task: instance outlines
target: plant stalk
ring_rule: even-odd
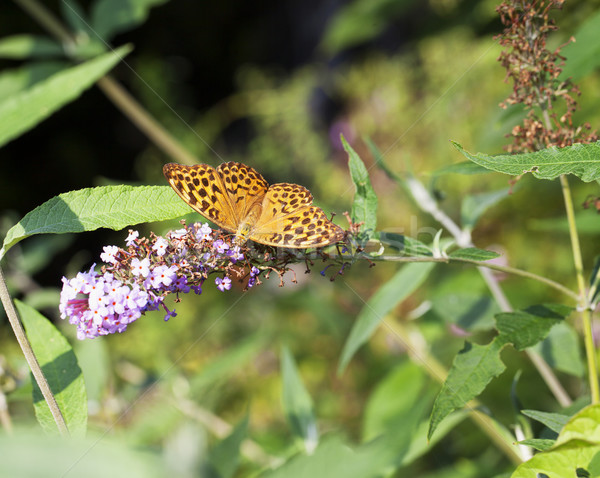
[[[24,330],[7,288],[2,268],[0,268],[0,299],[3,305],[11,326],[31,371],[51,412],[59,431],[62,436],[69,436],[69,432],[65,420],[47,381]]]
[[[593,338],[593,334],[590,308],[586,298],[586,287],[583,272],[583,263],[579,239],[576,227],[573,203],[568,179],[565,175],[561,175],[560,179],[568,222],[574,263],[579,293],[579,306],[581,311],[584,339],[588,369],[591,400],[594,404],[600,402],[600,389],[598,379],[598,372],[596,358],[596,353]]]

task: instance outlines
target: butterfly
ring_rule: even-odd
[[[312,205],[313,197],[309,190],[297,184],[283,183],[269,185],[256,170],[241,163],[228,162],[220,165],[216,168],[205,164],[188,166],[172,163],[166,164],[163,168],[163,172],[170,185],[181,198],[196,211],[215,224],[227,231],[235,234],[235,244],[242,245],[249,239],[258,243],[278,247],[299,248],[322,247],[344,241],[344,230],[330,221],[321,209]]]

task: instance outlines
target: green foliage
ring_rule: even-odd
[[[15,301],[19,313],[26,330],[28,337],[39,363],[59,406],[71,435],[79,438],[85,435],[87,424],[87,395],[82,373],[73,350],[65,338],[47,319],[34,309],[19,301]],[[33,389],[33,400],[36,416],[40,425],[46,430],[57,435],[57,428],[49,408],[36,382],[32,377]]]
[[[210,467],[206,476],[213,478],[229,478],[233,476],[239,465],[240,457],[240,447],[242,442],[246,437],[248,429],[248,416],[246,416],[234,429],[230,435],[220,442],[211,450],[210,459]]]
[[[10,229],[6,235],[0,257],[4,255],[13,245],[27,237],[37,234],[54,234],[90,231],[103,227],[118,230],[128,226],[140,223],[171,219],[189,212],[190,208],[178,198],[170,187],[163,186],[143,187],[121,186],[106,186],[95,188],[89,188],[61,194],[49,200],[24,216],[22,220]]]
[[[465,248],[463,249],[459,249],[452,252],[447,256],[451,259],[463,259],[473,261],[486,261],[500,257],[500,254],[493,251],[479,249],[477,248]]]
[[[563,174],[573,174],[585,182],[594,181],[600,179],[600,143],[588,144],[577,144],[563,148],[551,148],[530,153],[491,156],[483,153],[478,153],[474,155],[463,149],[459,143],[452,142],[456,149],[473,162],[490,170],[516,176],[528,173],[532,173],[535,178],[552,180]]]
[[[67,103],[75,99],[85,90],[106,73],[132,49],[128,46],[123,46],[111,52],[82,64],[58,73],[28,89],[3,100],[0,104],[0,146],[6,143],[35,126]]]
[[[63,50],[60,45],[46,37],[22,34],[3,38],[0,42],[0,58],[20,59],[35,58],[59,57],[63,55]]]
[[[600,421],[600,405],[593,405],[586,408],[570,419],[561,431],[554,446],[548,450],[538,454],[526,462],[518,466],[510,478],[528,478],[534,476],[571,476],[600,476],[600,465],[597,458],[600,451],[600,437],[598,433]]]
[[[370,181],[368,171],[360,157],[352,148],[342,135],[341,139],[343,147],[348,154],[348,160],[350,175],[355,187],[355,195],[351,214],[352,220],[356,223],[362,223],[361,231],[359,237],[360,242],[366,243],[372,237],[376,236],[375,232],[377,223],[377,208],[378,200]]]
[[[501,374],[506,368],[500,357],[500,351],[510,342],[518,351],[534,345],[544,339],[549,332],[550,328],[566,318],[570,313],[572,309],[561,305],[549,304],[529,307],[525,310],[511,313],[501,313],[496,315],[496,327],[499,333],[497,337],[488,344],[483,346],[466,342],[465,346],[455,358],[444,384],[435,402],[431,416],[430,426],[428,436],[431,437],[436,428],[443,419],[454,410],[462,407],[481,393],[493,378]]]
[[[490,208],[494,206],[509,195],[511,188],[505,188],[501,190],[465,196],[461,206],[461,223],[464,228],[473,229],[482,215]]]
[[[563,414],[557,413],[551,413],[534,410],[521,410],[522,414],[539,422],[543,424],[551,430],[558,434],[569,420],[569,416]]]
[[[579,80],[592,72],[600,66],[600,47],[596,41],[596,35],[600,26],[600,11],[587,18],[574,35],[575,40],[566,45],[560,53],[568,59],[562,69],[561,78],[565,79],[571,77],[575,81]]]
[[[303,442],[305,450],[310,454],[316,447],[318,443],[318,433],[316,421],[314,413],[312,400],[303,383],[295,364],[293,357],[288,349],[284,347],[281,352],[282,390],[282,401],[284,412],[293,433],[298,438]]]
[[[381,287],[377,291],[364,305],[356,319],[342,351],[338,367],[338,375],[343,372],[356,352],[374,333],[389,312],[419,287],[429,275],[434,267],[434,263],[412,263],[400,268],[396,274]]]

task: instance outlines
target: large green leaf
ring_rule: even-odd
[[[0,253],[1,259],[8,249],[18,242],[34,234],[55,233],[69,233],[89,231],[104,227],[116,230],[139,223],[166,220],[181,216],[190,211],[190,207],[180,200],[171,188],[166,186],[147,186],[137,187],[120,185],[90,188],[64,193],[51,199],[24,216],[22,220],[9,230]]]
[[[506,367],[500,358],[499,353],[506,343],[500,340],[494,340],[490,344],[483,346],[466,342],[465,347],[456,355],[451,368],[439,394],[436,399],[431,415],[428,438],[430,438],[440,422],[455,410],[461,408],[472,399],[480,394],[491,380],[502,373]]]
[[[488,169],[506,174],[516,176],[531,172],[535,178],[550,180],[564,174],[572,174],[587,182],[600,179],[600,142],[589,144],[577,144],[563,148],[551,148],[531,153],[492,156],[482,153],[472,154],[465,150],[459,143],[453,142],[455,147],[470,160]]]
[[[558,304],[545,304],[541,305],[532,306],[522,311],[507,313],[501,313],[496,315],[496,327],[504,341],[512,343],[516,349],[521,351],[536,344],[545,338],[548,334],[551,328],[565,319],[570,314],[573,308]]]
[[[32,128],[66,104],[76,98],[113,67],[131,50],[131,46],[123,46],[113,51],[56,74],[45,80],[37,83],[31,88],[3,100],[0,104],[0,147],[31,128]]]
[[[93,5],[91,16],[91,24],[96,35],[104,42],[109,42],[116,34],[132,29],[145,22],[149,14],[149,10],[153,7],[167,2],[169,0],[97,0]]]
[[[68,63],[61,61],[39,61],[25,64],[23,67],[4,70],[0,73],[0,104],[7,99],[43,80],[61,71],[68,67]]]
[[[46,37],[24,34],[5,37],[0,40],[0,58],[20,59],[35,58],[59,57],[64,55],[63,48],[57,43]]]
[[[561,431],[554,446],[550,450],[539,453],[529,460],[518,467],[513,474],[511,478],[525,478],[546,476],[551,478],[558,477],[596,477],[600,476],[600,423],[600,405],[596,404],[585,408],[568,421]]]
[[[341,374],[355,353],[371,336],[387,314],[421,285],[433,268],[436,263],[410,263],[402,267],[392,278],[376,291],[374,295],[364,305],[355,322],[342,352],[337,372]]]
[[[561,322],[551,328],[546,338],[534,346],[533,349],[544,358],[545,361],[554,369],[582,378],[585,373],[585,367],[580,345],[580,339],[577,333],[569,323],[565,322]]]
[[[374,235],[377,222],[377,210],[378,200],[369,178],[368,172],[362,160],[342,135],[341,139],[344,149],[348,153],[350,174],[356,190],[351,215],[353,221],[357,223],[362,222],[361,233],[358,240],[365,242]]]
[[[303,383],[296,366],[294,359],[287,347],[283,347],[281,354],[282,394],[282,402],[284,411],[287,419],[295,436],[302,440],[305,449],[310,455],[318,445],[318,430],[312,400]]]
[[[71,435],[78,437],[85,435],[87,424],[87,399],[85,386],[82,373],[73,350],[65,338],[54,326],[51,322],[34,309],[15,299],[16,306],[35,354],[59,406]],[[33,379],[33,400],[36,416],[43,428],[50,431],[57,432],[56,424],[37,384]]]

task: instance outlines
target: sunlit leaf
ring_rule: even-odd
[[[66,104],[76,98],[113,67],[132,49],[128,46],[124,46],[111,52],[60,72],[44,80],[37,83],[32,87],[8,98],[3,99],[0,103],[0,146],[32,128]]]
[[[10,97],[51,76],[68,67],[67,63],[63,61],[39,61],[28,63],[19,68],[7,69],[0,72],[0,103],[4,99]]]
[[[342,351],[338,368],[338,374],[342,373],[356,352],[372,335],[386,315],[420,286],[428,276],[436,263],[411,263],[403,266],[391,279],[378,289],[370,299],[365,303],[354,324]]]
[[[555,440],[549,439],[528,439],[517,442],[523,445],[529,446],[539,451],[544,451],[549,449],[555,444]]]
[[[539,179],[554,179],[563,174],[572,174],[578,177],[584,182],[588,182],[600,179],[600,142],[589,144],[576,144],[572,146],[561,148],[554,147],[531,153],[492,156],[482,153],[472,154],[462,148],[460,144],[453,142],[454,146],[465,156],[472,161],[488,169],[510,175],[516,176],[528,173]]]
[[[295,436],[301,439],[305,449],[310,455],[316,447],[318,443],[318,433],[312,400],[303,383],[296,366],[294,359],[287,347],[283,347],[281,354],[282,392],[282,402],[284,411],[287,419]]]
[[[482,295],[465,293],[452,293],[433,298],[432,303],[432,308],[436,313],[439,316],[448,323],[455,324],[461,328],[468,331],[487,330],[491,329],[494,324],[494,315],[500,311],[496,303],[491,297]]]
[[[378,200],[371,184],[368,172],[363,162],[359,156],[349,144],[343,136],[341,136],[342,144],[348,156],[350,174],[356,190],[351,214],[353,221],[357,223],[362,222],[360,239],[365,242],[370,238],[374,236],[377,222],[377,210]]]
[[[584,408],[568,420],[559,434],[556,444],[557,446],[571,441],[585,441],[596,445],[600,445],[600,404],[594,404]]]
[[[8,231],[0,256],[1,258],[8,249],[21,240],[35,234],[84,232],[102,228],[118,230],[128,226],[144,222],[161,221],[178,217],[190,211],[189,206],[182,202],[169,186],[145,186],[141,187],[125,186],[103,186],[64,193],[51,199],[24,216],[22,220]]]
[[[27,335],[39,363],[59,406],[71,435],[79,438],[85,434],[87,425],[87,399],[85,386],[82,373],[72,348],[64,337],[49,320],[34,309],[15,299],[16,306],[26,330]],[[56,424],[48,406],[36,382],[32,377],[33,385],[33,400],[36,416],[43,428],[54,433],[58,431]]]

